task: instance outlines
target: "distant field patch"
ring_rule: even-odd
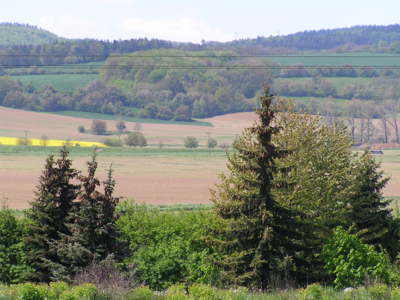
[[[35,89],[41,89],[46,86],[51,85],[57,90],[64,92],[72,92],[89,84],[89,83],[98,79],[98,75],[94,74],[53,74],[49,75],[28,75],[14,76],[13,78],[20,81],[25,85],[31,85],[35,87]]]
[[[33,138],[31,139],[8,137],[0,137],[0,145],[11,146],[24,145],[35,146],[39,146],[60,147],[65,145],[85,147],[107,147],[103,143],[95,142],[74,141],[70,141],[50,139],[37,139]]]
[[[302,64],[306,66],[341,66],[345,65],[360,66],[385,66],[387,67],[400,66],[400,62],[399,55],[376,53],[323,53],[321,54],[315,54],[295,55],[272,57],[267,58],[268,61],[288,66],[289,65]]]
[[[128,117],[117,115],[111,115],[107,114],[95,113],[75,111],[61,111],[57,112],[48,112],[54,114],[65,116],[81,118],[88,119],[114,120],[123,120],[129,122],[151,123],[152,124],[163,124],[184,125],[203,126],[207,126],[211,127],[212,125],[211,123],[202,121],[182,122],[184,121],[170,121],[155,119]]]
[[[349,84],[359,85],[360,84],[370,84],[374,79],[375,78],[353,77],[321,77],[320,79],[326,80],[328,82],[332,84],[335,88],[340,89]],[[278,78],[273,81],[276,83],[283,83],[287,82],[288,83],[293,82],[298,83],[311,80],[313,78],[309,77],[297,77],[293,78]]]

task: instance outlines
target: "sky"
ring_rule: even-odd
[[[358,25],[384,25],[400,23],[400,0],[394,0],[232,0],[11,0],[1,0],[0,22],[14,22],[35,25],[67,38],[92,38],[112,40],[147,37],[187,42],[214,41],[226,41],[243,38],[253,38],[259,36],[283,35],[306,30],[328,29]]]

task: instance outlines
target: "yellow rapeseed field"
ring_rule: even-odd
[[[31,138],[27,139],[23,138],[5,137],[0,137],[0,145],[14,146],[19,145],[42,146],[57,147],[67,145],[71,146],[90,147],[106,147],[106,145],[102,143],[96,142],[73,141],[58,140],[50,139],[37,139]]]

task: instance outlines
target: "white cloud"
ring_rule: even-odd
[[[120,28],[123,32],[123,38],[138,38],[142,37],[163,39],[186,42],[188,41],[195,42],[199,42],[203,39],[209,41],[226,41],[234,39],[234,35],[226,33],[219,29],[210,26],[196,19],[185,18],[179,19],[147,20],[139,18],[130,18],[123,21]]]
[[[64,16],[54,17],[46,16],[40,18],[38,25],[42,28],[46,29],[62,37],[69,38],[94,38],[105,39],[110,37],[111,35],[105,28],[101,28],[98,23],[92,20],[73,16]]]

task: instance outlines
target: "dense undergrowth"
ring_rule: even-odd
[[[144,286],[138,287],[126,292],[121,292],[117,290],[102,290],[91,284],[86,284],[74,286],[70,286],[63,282],[55,282],[48,285],[40,285],[28,283],[24,284],[8,286],[0,286],[0,300],[124,300],[122,299],[131,300],[348,300],[352,299],[363,300],[395,300],[400,299],[400,288],[392,288],[380,284],[356,289],[338,290],[316,284],[309,285],[306,289],[290,290],[270,292],[251,292],[245,288],[229,289],[231,290],[216,289],[206,285],[195,285],[188,287],[181,285],[174,285],[167,290],[162,292],[155,292]]]

